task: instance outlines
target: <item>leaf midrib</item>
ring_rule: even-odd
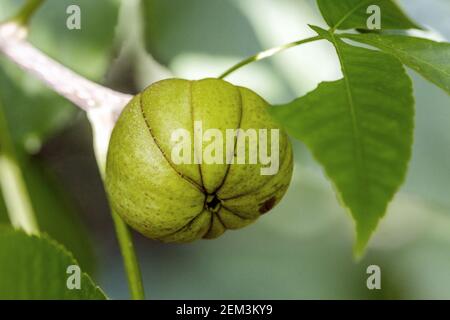
[[[354,141],[356,148],[355,157],[357,161],[358,167],[357,173],[358,179],[363,186],[368,185],[366,177],[367,176],[361,175],[361,172],[365,172],[366,165],[365,164],[365,159],[363,149],[363,145],[361,141],[361,135],[360,130],[357,119],[356,108],[350,85],[346,68],[341,50],[333,32],[330,32],[330,36],[337,53],[341,66],[343,75],[344,85],[345,83],[347,97],[349,104],[349,109],[351,118]],[[362,190],[359,187],[358,191]]]
[[[356,6],[345,15],[337,22],[335,26],[331,27],[333,31],[339,28],[339,26],[343,24],[346,20],[358,10],[365,5],[369,3],[374,0],[367,0],[360,3],[360,4]]]

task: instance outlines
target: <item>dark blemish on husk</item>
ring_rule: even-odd
[[[274,196],[272,197],[266,201],[260,206],[259,211],[262,215],[263,214],[271,210],[274,206],[276,202],[276,197]]]

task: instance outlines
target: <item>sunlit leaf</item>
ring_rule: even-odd
[[[376,47],[385,52],[393,55],[406,65],[420,74],[424,77],[449,93],[450,93],[450,43],[432,41],[427,39],[399,35],[381,34],[366,34],[362,35],[354,34],[341,35],[343,37]]]
[[[316,90],[290,103],[272,109],[273,114],[287,129],[294,136],[306,144],[334,184],[343,203],[350,211],[356,222],[357,238],[355,252],[361,255],[380,218],[384,215],[388,204],[403,181],[406,173],[413,140],[413,120],[414,114],[411,82],[400,62],[391,56],[381,52],[349,45],[320,29],[314,28],[318,33],[335,44],[342,66],[343,79],[337,81],[321,83]]]
[[[0,299],[106,299],[105,295],[92,281],[86,273],[80,272],[80,289],[69,289],[67,285],[69,276],[76,274],[70,268],[68,273],[68,266],[76,266],[77,263],[70,253],[60,245],[46,236],[29,236],[21,231],[16,231],[6,227],[0,227]],[[68,284],[74,284],[75,278],[70,278]]]
[[[381,20],[381,29],[403,29],[420,28],[406,16],[394,1],[390,0],[318,0],[318,4],[321,12],[328,25],[333,28],[341,30],[350,29],[367,29],[367,21],[371,14],[367,12],[367,8],[372,5],[376,5],[380,8]]]

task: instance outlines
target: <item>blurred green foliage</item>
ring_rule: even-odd
[[[65,125],[75,114],[75,108],[62,98],[49,90],[35,79],[26,74],[13,65],[2,58],[0,61],[0,98],[2,99],[5,111],[5,116],[12,125],[9,126],[13,141],[17,148],[31,154],[39,151],[43,143],[55,132],[62,129]]]
[[[230,55],[249,55],[262,50],[253,29],[241,11],[229,1],[218,1],[192,0],[188,1],[178,0],[161,1],[157,0],[142,0],[142,11],[146,43],[148,51],[161,62],[168,64],[179,54],[189,52],[223,56]]]
[[[450,298],[450,257],[447,252],[450,245],[450,169],[450,133],[448,126],[450,112],[448,96],[413,73],[417,116],[413,154],[405,185],[391,205],[364,258],[356,262],[352,259],[353,227],[345,211],[339,206],[329,182],[303,145],[295,142],[296,166],[294,180],[287,195],[279,207],[245,230],[228,232],[220,239],[184,245],[162,245],[135,234],[146,287],[150,298],[194,299],[229,298],[235,299],[368,298],[380,299],[393,298]],[[99,256],[97,277],[110,298],[128,298],[121,260],[107,212],[97,210],[99,203],[105,207],[105,199],[86,187],[99,184],[98,178],[80,167],[70,174],[79,178],[74,181],[55,175],[41,157],[30,156],[29,152],[39,153],[39,146],[50,139],[61,139],[62,144],[75,142],[60,134],[78,114],[74,107],[0,57],[0,97],[6,106],[15,141],[22,151],[22,168],[42,228],[67,247],[88,271],[93,249]],[[192,78],[217,75],[249,54],[310,35],[307,23],[325,26],[314,0],[192,0],[146,0],[142,10],[147,51],[169,68],[177,76]],[[124,48],[113,40],[119,1],[75,1],[49,0],[32,21],[31,41],[39,48],[89,78],[102,82],[105,73],[116,65],[112,55]],[[321,43],[293,49],[270,59],[247,67],[228,78],[235,84],[250,87],[273,103],[286,102],[315,88],[319,80],[337,80],[340,76],[337,61],[329,46]],[[443,37],[450,38],[450,26],[447,18],[450,8],[447,0],[433,0],[426,4],[421,0],[409,0],[401,2],[410,15],[422,25],[438,30]],[[82,31],[70,31],[65,28],[65,5],[79,2],[82,9]],[[371,264],[380,265],[382,272],[382,291],[369,291],[366,287],[366,267]],[[95,232],[94,250],[80,211],[80,204],[91,207],[96,216],[91,227]],[[10,16],[22,2],[13,0],[0,0],[0,19]],[[75,185],[80,189],[88,189],[92,195],[84,194],[74,203],[75,195],[68,195],[66,186]],[[56,161],[67,162],[67,152],[50,145],[59,156]],[[5,209],[0,198],[0,221],[5,222]],[[84,150],[87,159],[95,166],[92,153]],[[150,73],[155,71],[143,67],[133,72]],[[130,78],[120,73],[115,76],[123,81]],[[121,16],[126,26],[131,16]],[[130,5],[139,1],[127,0]]]
[[[31,25],[30,41],[52,57],[89,79],[101,82],[113,56],[115,28],[118,16],[119,0],[111,0],[93,1],[89,0],[46,0],[43,6],[33,18]],[[66,10],[67,6],[76,4],[81,8],[81,30],[69,30],[66,26],[67,15]]]
[[[77,113],[76,108],[63,98],[47,88],[38,80],[30,76],[0,56],[0,98],[5,108],[5,113],[17,151],[21,168],[41,230],[49,234],[72,251],[85,271],[92,272],[95,266],[91,238],[73,202],[73,197],[68,196],[46,164],[33,155],[39,152],[43,144],[51,137],[62,130]],[[101,2],[83,1],[71,1],[49,0],[33,18],[30,28],[30,41],[52,57],[92,80],[102,81],[114,53],[114,38],[119,2],[106,0]],[[82,29],[73,31],[66,29],[66,7],[71,4],[78,4],[83,10]],[[19,1],[1,0],[0,21],[14,14],[20,5]],[[4,222],[8,221],[5,207],[0,205],[0,220]]]

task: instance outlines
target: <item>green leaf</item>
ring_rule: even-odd
[[[27,235],[21,231],[17,231],[3,226],[0,230],[0,299],[106,299],[104,293],[95,285],[87,274],[82,272],[80,280],[81,288],[71,290],[67,288],[68,277],[72,274],[67,274],[67,268],[72,265],[77,265],[77,263],[70,253],[59,244],[44,235],[40,237]]]
[[[381,25],[382,29],[403,29],[420,28],[407,17],[394,1],[390,0],[318,0],[318,5],[323,17],[331,28],[342,30],[351,29],[367,29],[367,21],[370,16],[366,11],[370,5],[376,5],[380,7],[381,13]]]
[[[450,94],[450,43],[432,41],[427,39],[399,35],[383,34],[366,34],[362,35],[354,34],[345,34],[340,36],[362,43],[373,46],[385,52],[393,55],[406,65],[417,72],[430,81]]]
[[[272,109],[273,115],[287,128],[288,132],[306,144],[320,164],[324,167],[327,176],[332,180],[343,203],[350,211],[356,222],[357,240],[354,253],[361,255],[380,218],[384,215],[388,204],[405,178],[413,140],[413,122],[414,112],[411,80],[407,75],[401,63],[390,55],[377,51],[351,46],[323,30],[314,28],[321,35],[335,45],[342,65],[343,79],[332,82],[323,82],[312,92],[290,103]]]

